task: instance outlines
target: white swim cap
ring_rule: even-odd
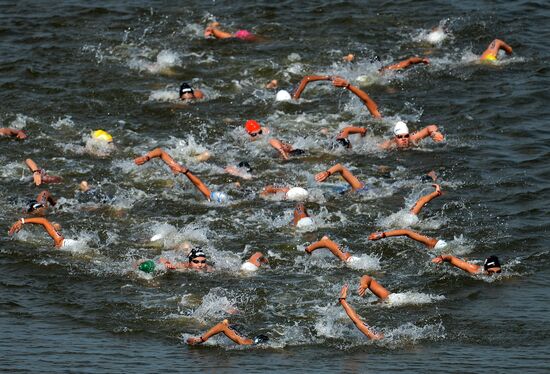
[[[213,201],[219,203],[223,203],[227,201],[228,199],[228,195],[223,192],[212,192],[210,196],[211,201]]]
[[[435,246],[434,245],[434,249],[441,249],[446,247],[447,245],[447,243],[443,240],[438,240]]]
[[[444,40],[446,37],[446,35],[444,31],[440,29],[439,29],[432,31],[428,34],[427,39],[427,41],[433,44],[437,44]]]
[[[160,240],[164,237],[163,236],[162,234],[156,234],[150,238],[150,242],[152,242]]]
[[[393,131],[395,136],[400,135],[402,135],[409,134],[409,130],[406,123],[402,121],[398,121],[395,125]]]
[[[246,261],[241,265],[241,269],[242,271],[251,272],[257,271],[259,269],[258,266],[255,265],[248,261]]]
[[[360,260],[359,258],[354,256],[350,256],[346,261],[346,262],[352,264],[350,263],[355,263]]]
[[[276,101],[290,101],[292,98],[289,92],[285,90],[281,90],[277,92],[276,97]]]
[[[296,226],[297,228],[301,228],[308,227],[314,225],[314,221],[309,217],[303,217],[298,221]]]
[[[61,248],[65,248],[68,247],[73,246],[79,242],[77,240],[67,239],[63,239],[63,244],[62,242]]]
[[[287,200],[298,201],[302,201],[308,198],[308,191],[300,187],[292,187],[286,194],[286,198]]]

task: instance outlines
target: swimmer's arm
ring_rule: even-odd
[[[269,140],[269,144],[280,153],[283,158],[283,159],[287,160],[289,159],[288,152],[292,151],[292,146],[288,144],[284,143],[277,139],[273,138],[272,138],[270,139]]]
[[[193,91],[194,97],[195,99],[199,99],[199,100],[204,98],[205,97],[204,93],[200,90],[198,89],[194,89]]]
[[[357,87],[352,85],[346,80],[338,77],[334,77],[332,81],[335,87],[342,87],[350,91],[360,98],[367,107],[372,116],[376,118],[380,118],[382,117],[378,110],[378,106],[368,95],[368,94]]]
[[[381,285],[378,282],[368,275],[364,275],[360,280],[360,284],[358,290],[359,296],[364,296],[367,289],[370,289],[372,293],[376,296],[381,299],[386,299],[391,293]]]
[[[502,40],[496,39],[497,43],[497,47],[500,49],[503,49],[508,55],[512,54],[513,51],[511,46],[510,46]]]
[[[45,228],[47,232],[54,241],[56,247],[61,247],[64,239],[57,231],[54,227],[47,219],[40,217],[36,218],[22,218],[12,225],[8,233],[10,236],[17,232],[22,228],[23,224],[37,224],[41,225]]]
[[[260,193],[261,196],[266,196],[270,194],[285,193],[289,191],[291,189],[288,187],[276,187],[272,185],[267,185],[269,186],[265,186],[263,190]]]
[[[422,209],[425,205],[435,198],[439,196],[442,194],[440,186],[436,184],[431,185],[435,188],[435,191],[427,195],[421,197],[410,210],[411,214],[417,215]]]
[[[263,264],[268,264],[268,261],[263,254],[264,253],[259,252],[255,252],[247,261],[253,264],[258,267],[262,266],[260,265]]]
[[[250,345],[254,342],[251,339],[245,338],[239,335],[233,330],[229,326],[228,320],[224,320],[214,326],[204,334],[199,337],[193,337],[187,339],[187,343],[192,345],[204,343],[210,338],[220,333],[222,333],[230,339],[236,343],[242,345]]]
[[[359,134],[363,137],[366,135],[367,129],[363,127],[359,127],[349,126],[350,127],[345,127],[336,137],[337,139],[348,138],[349,135],[354,134]]]
[[[298,87],[294,93],[293,92],[292,98],[296,100],[299,99],[303,91],[309,83],[322,80],[330,81],[331,80],[331,76],[325,76],[327,75],[322,76],[308,75],[310,76],[305,76],[301,81]]]
[[[433,238],[428,237],[417,233],[411,230],[403,229],[398,230],[393,230],[385,232],[379,232],[373,233],[367,238],[370,240],[377,240],[388,237],[397,236],[406,236],[425,245],[430,249],[434,248],[438,240]]]
[[[33,177],[35,185],[38,186],[42,184],[42,171],[32,159],[29,158],[25,160],[25,162],[28,167],[33,174]]]
[[[211,36],[211,35],[218,39],[225,39],[233,37],[232,33],[225,32],[218,29],[217,26],[210,25],[205,29],[204,36],[206,37]]]
[[[14,136],[18,138],[19,139],[24,139],[27,137],[26,133],[22,130],[10,128],[0,128],[0,135],[3,136]]]
[[[347,168],[340,164],[336,164],[327,170],[327,171],[316,174],[315,178],[317,182],[322,182],[326,180],[329,176],[335,173],[340,173],[346,181],[354,190],[363,188],[364,186]]]
[[[467,262],[451,255],[440,255],[433,259],[432,258],[432,262],[438,264],[443,262],[447,262],[456,267],[471,274],[478,274],[482,268],[480,266],[473,264]]]
[[[153,158],[160,157],[164,151],[161,148],[157,148],[153,150],[146,153],[146,155],[138,157],[134,159],[135,164],[139,165],[143,165],[145,163],[149,161]]]
[[[433,125],[426,126],[425,128],[411,135],[411,140],[414,142],[418,141],[425,138],[429,136],[436,142],[440,142],[444,140],[444,136],[443,135],[439,130],[437,125],[433,124]]]
[[[417,64],[423,63],[425,64],[429,64],[429,58],[412,57],[403,61],[390,65],[383,67],[380,69],[380,73],[386,70],[399,70],[404,69],[412,65]]]
[[[330,250],[332,254],[338,258],[342,261],[346,261],[350,256],[350,254],[346,252],[342,252],[338,244],[328,238],[328,236],[324,236],[322,239],[309,245],[305,250],[309,255],[315,250],[321,248],[326,248]]]
[[[339,299],[339,301],[348,316],[359,330],[372,340],[378,340],[383,338],[383,335],[375,333],[369,329],[369,328],[361,319],[351,306],[346,301],[348,285],[347,284],[343,286]]]
[[[185,175],[199,190],[205,197],[209,202],[210,200],[211,192],[209,189],[198,177],[191,173],[189,169],[180,167],[181,168],[177,171]]]
[[[41,203],[44,204],[47,202],[49,202],[51,206],[55,206],[56,205],[56,201],[52,196],[49,191],[45,190],[44,190],[37,196],[36,200]]]

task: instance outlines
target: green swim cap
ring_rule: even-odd
[[[139,270],[140,270],[146,273],[150,273],[154,272],[155,268],[155,264],[154,261],[150,260],[144,262],[139,265]]]

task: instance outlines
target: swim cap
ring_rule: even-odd
[[[442,240],[438,240],[435,246],[434,245],[434,249],[441,249],[446,247],[447,245],[446,241]]]
[[[297,223],[296,227],[298,228],[302,228],[312,226],[314,225],[314,221],[309,217],[302,217]]]
[[[253,170],[250,165],[247,161],[242,161],[236,166],[240,168],[245,168],[248,173],[252,172]]]
[[[92,138],[99,140],[102,140],[108,142],[112,142],[113,140],[112,136],[107,132],[103,130],[99,129],[92,132]]]
[[[193,248],[189,254],[188,257],[190,263],[194,258],[201,257],[205,257],[206,259],[206,256],[202,249],[200,248]]]
[[[267,342],[269,340],[268,336],[260,334],[260,335],[255,336],[253,339],[253,343],[254,345]]]
[[[242,40],[251,39],[255,36],[250,32],[247,30],[237,30],[239,31],[235,32],[234,37]]]
[[[350,263],[355,263],[360,260],[358,257],[351,255],[353,256],[348,257],[348,260],[347,258],[346,262],[352,264]]]
[[[499,260],[497,256],[489,256],[485,261],[483,266],[485,271],[491,268],[500,268],[501,266]]]
[[[297,156],[302,155],[306,153],[304,150],[300,149],[294,149],[287,153],[292,156]]]
[[[289,92],[285,90],[281,90],[277,92],[275,100],[278,101],[290,101],[292,98]]]
[[[494,54],[489,54],[483,58],[483,60],[488,61],[496,61],[497,59],[496,55]]]
[[[30,200],[27,205],[27,209],[26,212],[29,213],[30,213],[37,209],[45,207],[44,206],[44,205],[40,203],[39,203],[35,200]]]
[[[150,242],[152,242],[160,240],[164,237],[163,236],[162,234],[156,234],[150,238]]]
[[[219,203],[223,203],[227,201],[228,199],[228,195],[223,192],[212,192],[210,196],[211,201],[213,201]]]
[[[258,131],[261,130],[261,126],[260,125],[257,121],[253,120],[248,120],[245,124],[245,130],[250,134]]]
[[[61,246],[63,248],[72,246],[78,243],[78,241],[77,240],[67,239],[63,239],[63,242]]]
[[[346,138],[337,138],[336,141],[338,143],[346,148],[350,148],[351,146],[351,145],[350,141]]]
[[[248,261],[245,261],[241,266],[241,271],[252,272],[256,271],[260,268],[259,267],[252,263]]]
[[[155,264],[154,261],[150,260],[148,260],[143,262],[139,265],[138,269],[146,273],[150,273],[154,272],[155,268]]]
[[[303,188],[299,187],[292,187],[286,193],[286,198],[287,200],[298,201],[302,201],[308,198],[308,191]]]
[[[182,83],[180,87],[179,94],[180,98],[183,94],[187,93],[190,93],[194,95],[194,92],[192,88],[188,83],[184,82],[185,83]]]
[[[404,135],[409,134],[409,130],[406,123],[402,121],[398,121],[395,125],[393,131],[395,136],[400,135]]]

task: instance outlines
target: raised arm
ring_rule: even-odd
[[[386,70],[401,70],[406,68],[412,65],[423,63],[425,64],[429,64],[429,58],[412,57],[403,61],[390,65],[381,68],[379,71],[383,73]]]
[[[422,209],[425,205],[435,198],[439,196],[442,194],[440,186],[436,184],[431,185],[435,188],[435,191],[427,195],[421,197],[410,210],[411,214],[417,215]]]
[[[32,159],[29,158],[25,160],[25,162],[30,171],[32,172],[35,185],[38,186],[42,184],[42,171]]]
[[[27,138],[27,137],[26,133],[22,130],[11,128],[0,128],[0,136],[14,136],[18,139],[22,140]]]
[[[292,146],[289,144],[283,142],[275,138],[271,138],[270,140],[269,138],[269,144],[276,150],[280,153],[283,158],[284,159],[288,161],[289,157],[288,153],[292,151]]]
[[[38,224],[43,226],[54,241],[56,247],[58,248],[62,246],[64,238],[58,232],[55,228],[52,223],[50,223],[47,219],[39,217],[41,218],[22,218],[13,224],[10,229],[8,233],[10,236],[16,233],[21,229],[24,224]]]
[[[437,125],[433,124],[433,125],[426,126],[425,128],[410,135],[411,141],[416,142],[429,136],[436,142],[440,142],[444,140],[444,136],[443,135],[439,130]]]
[[[241,336],[229,327],[229,323],[227,319],[226,319],[221,322],[217,324],[210,329],[204,334],[198,337],[191,337],[187,339],[187,344],[193,345],[200,344],[206,342],[209,338],[218,334],[222,333],[234,342],[240,345],[249,345],[253,344],[253,340]]]
[[[348,287],[346,283],[342,289],[340,294],[339,301],[348,316],[359,330],[372,340],[378,340],[384,338],[383,334],[376,333],[369,328],[361,319],[351,306],[346,302]]]
[[[431,260],[434,263],[439,264],[443,262],[447,262],[454,266],[471,274],[478,274],[481,270],[481,266],[469,263],[463,260],[453,256],[449,255],[441,255]]]
[[[188,169],[182,168],[184,169],[180,169],[182,174],[183,174],[195,185],[208,201],[212,200],[211,199],[211,192],[209,188],[196,176],[189,171],[189,169]]]
[[[38,202],[44,205],[47,203],[45,202],[49,202],[51,206],[55,206],[56,205],[56,201],[52,196],[49,191],[45,190],[41,191],[43,192],[40,192],[36,199]]]
[[[504,50],[506,54],[510,55],[511,54],[513,50],[512,49],[508,44],[503,41],[499,39],[494,39],[483,53],[480,58],[480,59],[484,60],[485,59],[496,60],[498,53],[499,50],[502,49]]]
[[[358,290],[359,296],[364,296],[367,289],[370,289],[372,293],[376,296],[381,299],[386,299],[391,293],[381,285],[378,282],[368,275],[364,275],[360,280],[360,284]]]
[[[349,135],[354,134],[360,134],[363,138],[366,134],[368,130],[364,127],[360,127],[348,126],[350,127],[346,127],[340,131],[336,138],[338,139],[347,138],[348,138]]]
[[[206,28],[204,32],[204,36],[206,37],[213,36],[218,39],[225,39],[233,37],[232,33],[225,32],[217,28],[220,26],[219,22],[211,22]]]
[[[145,155],[135,158],[134,161],[137,165],[142,165],[147,162],[154,158],[160,158],[165,164],[169,166],[173,173],[176,174],[180,172],[182,167],[166,152],[160,148],[156,148]]]
[[[333,174],[340,173],[347,183],[351,186],[353,190],[357,190],[363,188],[364,184],[357,179],[349,170],[340,164],[336,164],[327,170],[328,171],[321,172],[315,175],[315,180],[318,182],[322,182],[324,181]]]
[[[256,266],[256,267],[260,267],[263,264],[267,264],[269,263],[266,257],[260,252],[256,252],[246,261],[248,262]]]
[[[342,261],[346,262],[351,255],[347,252],[342,252],[338,244],[328,238],[328,236],[323,236],[322,239],[309,245],[305,250],[309,255],[315,250],[321,248],[326,248],[330,250],[332,254],[338,258]]]
[[[379,232],[373,233],[369,235],[368,239],[373,241],[378,240],[389,237],[396,236],[406,236],[410,238],[423,244],[430,249],[434,248],[438,241],[437,239],[436,239],[419,234],[411,230],[403,229],[398,230],[394,230],[385,232]]]
[[[326,81],[330,81],[332,78],[331,76],[327,76],[325,75],[321,76],[313,75],[308,75],[303,78],[295,92],[293,93],[292,98],[296,100],[299,99],[303,91],[309,83],[322,80]]]
[[[378,118],[382,117],[378,110],[378,105],[368,96],[369,95],[357,87],[350,84],[347,80],[340,78],[334,77],[332,81],[335,87],[342,87],[350,91],[360,98],[367,107],[367,108],[373,117]]]

